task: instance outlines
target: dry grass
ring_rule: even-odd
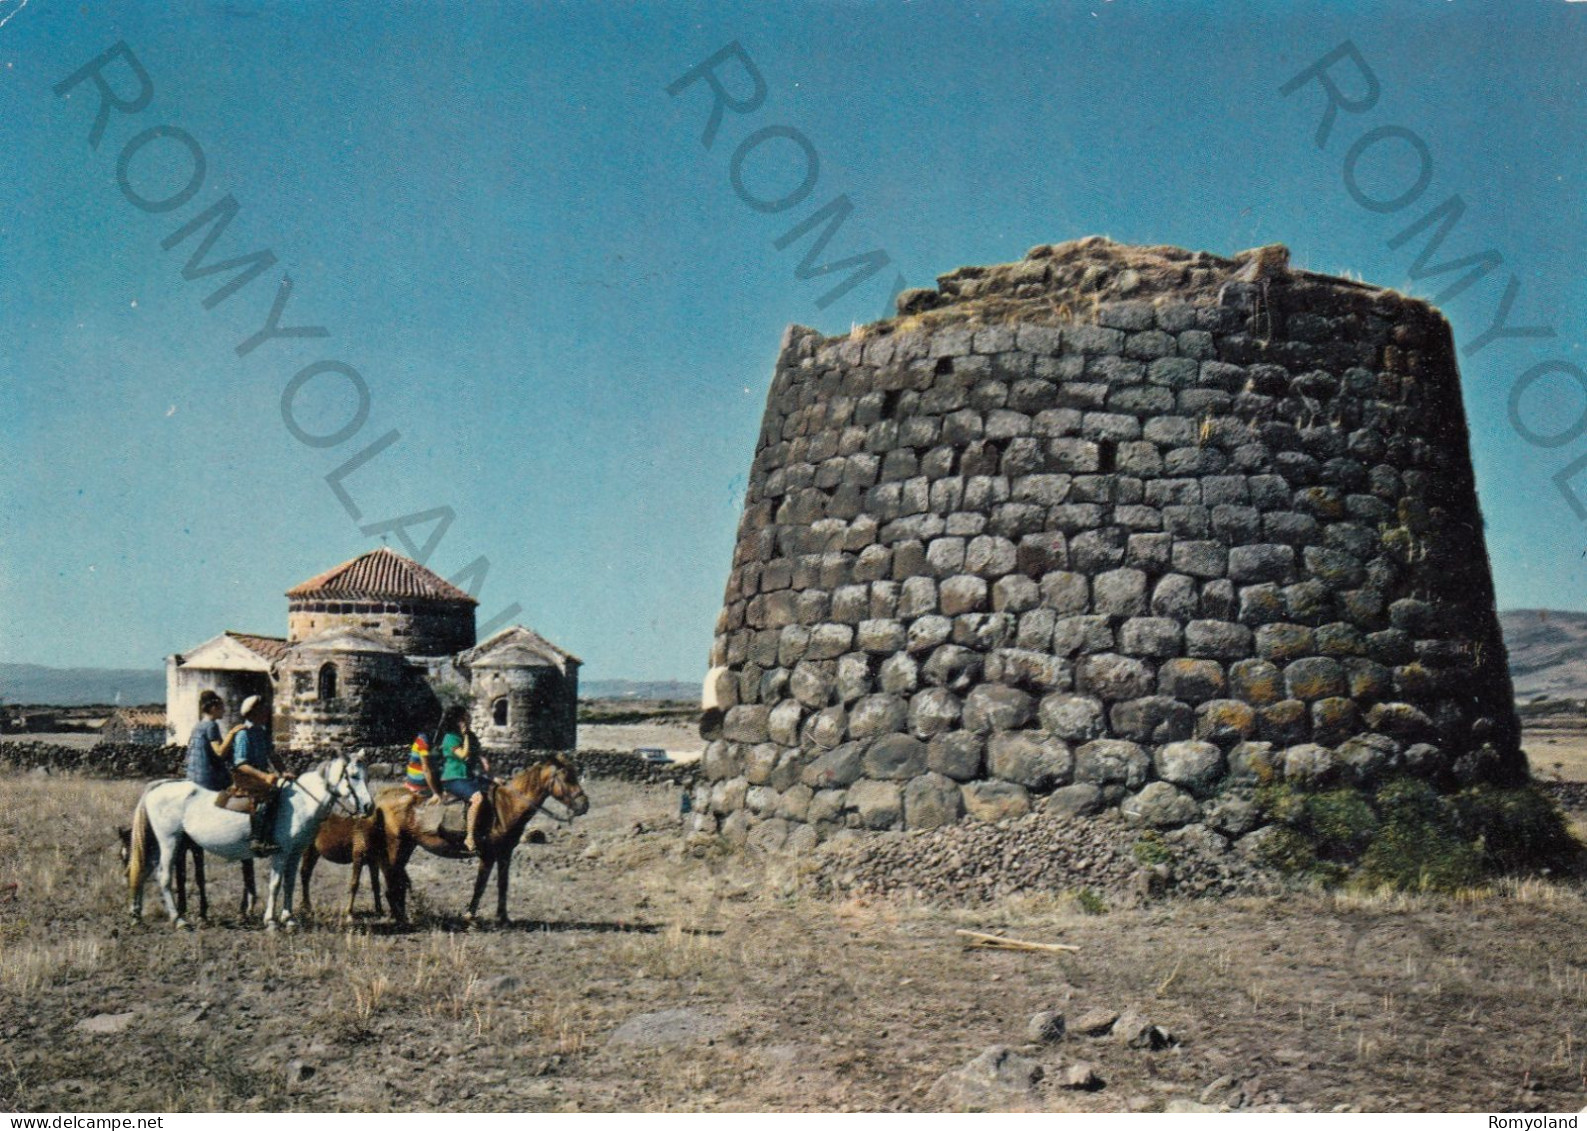
[[[1230,1074],[1259,1102],[1380,1109],[1580,1109],[1587,1092],[1587,965],[1580,953],[1587,903],[1577,887],[1522,879],[1452,896],[1357,892],[1101,909],[1078,893],[1033,893],[975,909],[943,909],[915,900],[815,900],[804,885],[804,862],[727,851],[687,856],[674,834],[630,834],[636,820],[657,826],[675,802],[672,790],[590,783],[595,808],[571,831],[554,828],[550,845],[521,853],[513,885],[514,931],[463,931],[454,917],[467,895],[467,865],[416,860],[417,930],[399,934],[361,917],[347,929],[270,936],[226,913],[210,928],[184,935],[153,921],[128,931],[113,839],[138,790],[129,784],[29,778],[0,799],[0,859],[21,895],[0,905],[0,1106],[93,1109],[816,1110],[917,1110],[934,1078],[994,1044],[1019,1044],[1027,1016],[1041,1008],[1138,1007],[1185,1040],[1178,1049],[1152,1055],[1104,1041],[1031,1052],[1053,1070],[1067,1057],[1092,1060],[1109,1085],[1091,1096],[1042,1090],[1032,1107],[1148,1110]],[[636,1015],[680,1008],[714,1020],[716,1039],[665,1047],[609,1046],[609,1034]],[[1073,955],[968,950],[953,934],[960,927],[1080,947]],[[96,1012],[134,1012],[126,1033],[89,1037],[73,1027]],[[218,877],[213,903],[228,907],[236,869]],[[300,1061],[313,1072],[282,1089],[285,1064]]]

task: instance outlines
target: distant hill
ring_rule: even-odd
[[[580,697],[584,699],[619,699],[652,700],[664,699],[698,701],[701,691],[701,682],[668,680],[656,681],[638,681],[617,679],[580,681]]]
[[[71,706],[118,703],[128,704],[163,703],[166,695],[165,674],[158,670],[81,668],[54,668],[38,665],[0,663],[0,701],[9,704]],[[700,693],[699,682],[670,680],[642,681],[617,679],[582,681],[581,698],[645,700],[674,699],[697,701]]]
[[[83,668],[55,668],[38,665],[0,663],[0,699],[9,704],[26,704],[68,706],[121,703],[127,704],[164,703],[166,692],[164,672],[159,670]]]
[[[1509,657],[1509,663],[1517,699],[1524,701],[1542,695],[1554,698],[1587,698],[1587,612],[1525,609],[1502,612],[1499,618]]]

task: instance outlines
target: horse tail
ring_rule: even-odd
[[[147,813],[148,790],[139,799],[133,818],[133,823],[129,838],[128,873],[129,886],[134,902],[136,902],[148,865],[158,854],[158,843],[154,836]]]

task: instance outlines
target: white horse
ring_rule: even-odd
[[[217,793],[188,781],[156,782],[146,789],[134,813],[128,868],[132,918],[141,920],[143,888],[149,865],[144,846],[150,831],[158,847],[158,885],[167,914],[178,929],[190,926],[177,910],[171,886],[172,866],[183,833],[204,851],[231,860],[251,859],[249,816],[219,808],[215,804]],[[271,856],[269,888],[263,918],[268,930],[280,926],[296,927],[291,913],[294,882],[302,853],[312,843],[323,820],[335,808],[351,816],[366,816],[374,807],[363,764],[362,750],[350,756],[331,758],[281,788],[271,833],[280,850]]]

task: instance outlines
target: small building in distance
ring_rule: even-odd
[[[476,645],[475,599],[413,560],[382,546],[290,588],[286,638],[266,637],[229,631],[167,660],[168,737],[184,742],[198,720],[198,695],[213,688],[226,699],[229,726],[244,698],[257,693],[270,700],[276,743],[295,750],[338,750],[355,745],[407,744],[416,733],[433,731],[444,700],[468,697],[473,724],[487,750],[568,749],[575,747],[579,659],[524,626],[511,626]]]
[[[130,743],[142,745],[163,745],[167,740],[166,713],[157,707],[127,707],[116,709],[99,730],[101,741],[112,743]]]

